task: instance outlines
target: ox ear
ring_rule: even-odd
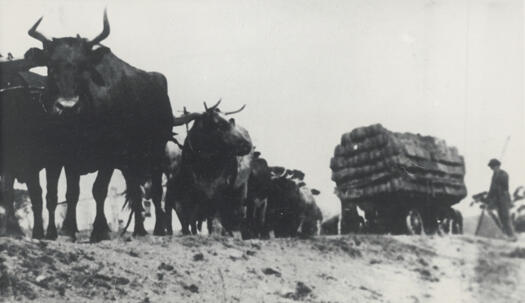
[[[100,47],[91,51],[91,63],[97,65],[95,64],[99,64],[102,60],[104,56],[110,52],[110,49],[106,47]]]
[[[37,48],[30,48],[24,55],[24,59],[32,66],[43,66],[47,65],[46,54],[44,50]]]

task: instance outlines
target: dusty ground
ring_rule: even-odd
[[[185,237],[147,237],[139,239],[117,239],[98,244],[70,243],[63,241],[33,241],[25,239],[0,238],[0,301],[69,302],[108,301],[131,302],[291,302],[295,301],[318,302],[516,302],[525,301],[525,237],[514,243],[468,236],[450,237],[427,237],[351,235],[347,236],[319,237],[310,240],[282,239],[241,241],[233,238]]]

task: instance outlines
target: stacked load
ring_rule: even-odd
[[[448,147],[444,141],[433,137],[417,135],[409,133],[397,133],[389,131],[379,124],[358,128],[342,136],[341,144],[336,147],[330,166],[332,170],[332,180],[337,184],[336,193],[342,201],[351,200],[358,201],[363,200],[372,201],[376,198],[387,197],[393,193],[404,194],[409,197],[424,197],[432,200],[443,201],[451,204],[456,203],[466,196],[466,188],[464,182],[465,169],[463,157],[459,155],[456,147]]]

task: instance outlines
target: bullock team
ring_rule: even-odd
[[[34,218],[32,238],[56,239],[55,211],[57,204],[57,189],[60,173],[63,168],[67,179],[67,210],[63,225],[63,232],[74,240],[77,231],[76,208],[79,196],[79,180],[81,175],[97,172],[92,192],[96,205],[96,214],[90,241],[96,242],[110,238],[110,231],[104,212],[104,206],[110,180],[115,169],[122,171],[126,184],[126,200],[134,217],[134,235],[145,235],[142,201],[145,195],[152,200],[155,207],[156,221],[153,233],[157,235],[172,234],[172,210],[176,213],[181,224],[183,234],[197,234],[205,221],[210,233],[231,234],[239,230],[244,238],[269,238],[271,231],[277,237],[314,235],[322,216],[314,198],[318,191],[309,189],[304,182],[304,172],[271,166],[254,149],[248,132],[228,116],[240,111],[226,112],[219,110],[220,101],[201,112],[185,112],[179,117],[174,117],[167,91],[167,80],[161,73],[142,71],[121,60],[106,47],[100,44],[111,32],[106,12],[104,12],[103,31],[92,40],[80,36],[50,39],[37,30],[42,17],[31,27],[27,34],[43,43],[43,48],[32,48],[25,53],[24,69],[13,72],[2,70],[2,86],[1,99],[2,131],[0,168],[2,185],[0,201],[5,208],[7,219],[0,222],[6,234],[21,233],[15,219],[13,205],[13,185],[15,180],[26,183],[31,201]],[[43,168],[46,172],[47,187],[46,204],[49,215],[49,222],[45,235],[42,218],[43,204],[39,173]],[[173,127],[184,125],[188,130],[184,144],[179,144],[174,137]],[[26,71],[35,66],[47,66],[47,78]],[[161,202],[163,196],[163,173],[168,180],[164,206]],[[16,85],[22,75],[32,78]],[[36,82],[43,84],[39,86],[26,85]]]

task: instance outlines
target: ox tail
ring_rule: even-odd
[[[121,231],[121,236],[122,236],[127,232],[127,228],[129,227],[134,211],[132,210],[131,209],[130,213],[127,223],[124,228],[122,232]]]
[[[182,150],[183,146],[184,145],[180,143],[175,137],[176,134],[174,132],[171,137],[168,138],[168,141],[170,141],[174,143]]]

